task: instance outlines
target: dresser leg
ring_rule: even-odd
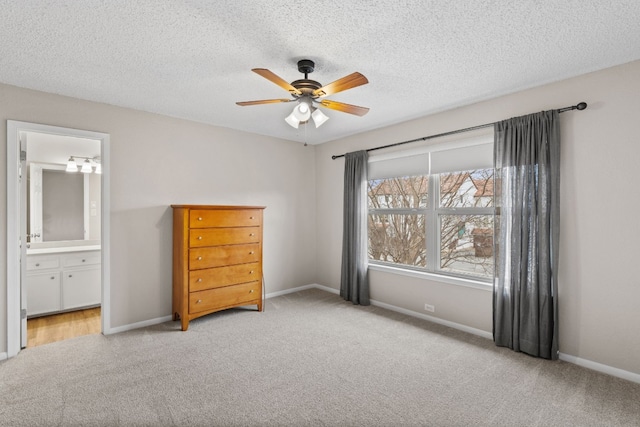
[[[258,310],[260,312],[264,311],[263,310],[263,303],[262,301],[257,304]]]
[[[181,320],[181,327],[182,331],[187,331],[189,324],[189,323],[188,319],[183,316]]]

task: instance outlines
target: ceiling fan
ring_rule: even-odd
[[[298,102],[291,114],[284,120],[290,125],[297,129],[300,123],[306,123],[311,118],[317,128],[329,119],[315,105],[338,111],[360,116],[364,116],[370,109],[353,105],[321,98],[349,89],[369,83],[367,78],[359,72],[355,72],[326,85],[322,86],[319,82],[308,79],[308,75],[314,71],[315,63],[308,59],[298,60],[298,71],[304,74],[304,79],[296,80],[289,83],[267,69],[259,68],[251,69],[256,73],[288,91],[293,98],[258,100],[254,101],[236,102],[237,105],[243,106],[291,102]]]

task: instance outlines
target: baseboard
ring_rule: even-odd
[[[268,299],[277,297],[288,294],[306,290],[315,288],[320,285],[310,284],[309,285],[299,286],[300,287],[291,288],[279,291],[267,293],[265,296],[265,299]]]
[[[410,316],[418,318],[465,332],[485,338],[492,339],[493,337],[491,333],[478,329],[432,316],[427,315],[381,302],[373,300],[371,300],[371,304],[392,311],[398,312]]]
[[[492,339],[492,333],[484,331],[464,325],[420,313],[371,299],[371,305],[377,306],[389,310],[425,320],[476,335],[486,338]],[[268,294],[267,298],[310,289],[318,289],[335,294],[339,294],[339,290],[318,284],[310,284],[303,286],[289,289],[272,294]]]
[[[174,318],[170,314],[169,316],[165,316],[158,318],[148,320],[134,323],[112,328],[108,331],[103,331],[104,335],[109,335],[141,328],[158,324],[170,321]]]
[[[606,365],[596,362],[566,354],[560,352],[559,359],[582,367],[606,374],[640,384],[640,374],[635,373]]]
[[[0,361],[4,360],[8,358],[8,356],[7,352],[3,352],[1,353],[0,354]]]

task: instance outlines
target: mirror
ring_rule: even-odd
[[[28,247],[32,249],[37,248],[99,244],[101,228],[100,208],[101,194],[101,175],[95,173],[95,166],[90,173],[66,172],[67,160],[72,156],[96,159],[100,149],[98,141],[34,133],[26,133],[22,135],[27,143],[26,147],[27,187],[27,237]],[[83,161],[76,158],[78,165]]]
[[[65,165],[44,164],[31,162],[28,166],[29,170],[29,193],[28,202],[29,217],[27,228],[30,243],[62,241],[95,240],[100,240],[100,225],[98,215],[97,204],[100,199],[100,176],[95,174],[73,173],[65,172]]]

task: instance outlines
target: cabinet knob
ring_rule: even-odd
[[[35,266],[38,267],[41,265],[38,263],[36,263]]]
[[[253,293],[254,291],[252,288],[249,292],[249,293]]]
[[[202,221],[202,217],[198,217],[198,221]]]
[[[197,257],[197,260],[202,260],[202,256],[198,256],[200,257]]]
[[[54,280],[55,278],[55,276],[51,276],[51,278],[49,279]]]
[[[85,261],[85,259],[82,259],[83,264]]]
[[[253,237],[255,234],[254,233],[250,233],[249,236]]]
[[[69,278],[73,277],[70,273],[68,276]]]
[[[199,299],[195,302],[198,304],[202,302],[202,301],[203,300]]]
[[[252,216],[250,216],[249,219],[252,220],[255,218]]]
[[[249,274],[253,274],[254,272],[252,269],[249,273]]]
[[[202,240],[202,236],[198,236],[198,240]]]
[[[250,251],[249,254],[254,254],[254,251]]]

